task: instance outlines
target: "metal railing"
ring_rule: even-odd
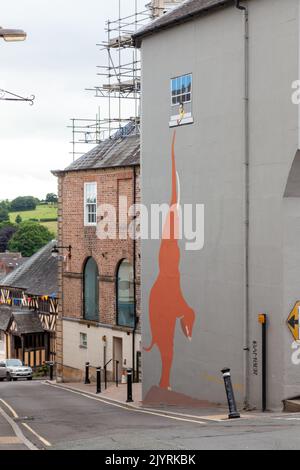
[[[104,381],[105,389],[107,389],[107,367],[111,362],[115,363],[115,381],[117,388],[119,381],[118,383],[119,367],[119,361],[112,358],[104,365]]]
[[[115,381],[116,387],[118,387],[119,381],[119,361],[112,358],[104,365],[103,371],[104,369],[104,381],[105,389],[107,389],[107,367],[112,361],[115,366],[113,370],[114,373],[115,371]],[[100,382],[101,380],[101,367],[94,367],[88,362],[86,362],[85,365],[84,384],[90,384],[90,367],[92,367],[97,370],[100,369]],[[97,390],[99,387],[99,385],[97,385]],[[100,384],[100,390],[101,388],[101,382]],[[97,380],[98,382],[98,377]]]

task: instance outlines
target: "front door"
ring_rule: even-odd
[[[20,337],[15,335],[12,335],[12,358],[21,359],[19,360],[23,361],[23,355],[22,342]]]
[[[122,338],[114,337],[113,338],[113,348],[114,376],[114,380],[116,380],[116,372],[117,368],[116,365],[116,361],[118,361],[118,380],[120,381],[121,379],[123,363],[122,350]]]

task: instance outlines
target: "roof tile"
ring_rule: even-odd
[[[53,240],[27,260],[23,265],[13,271],[1,280],[0,286],[18,288],[26,290],[28,294],[41,296],[46,295],[53,296],[57,295],[58,289],[58,260],[52,256],[52,249],[57,242]]]

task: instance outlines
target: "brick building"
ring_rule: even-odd
[[[58,233],[60,257],[59,281],[60,299],[57,333],[57,366],[59,380],[81,380],[86,362],[90,362],[92,377],[96,366],[103,366],[107,363],[108,378],[115,378],[117,360],[119,364],[118,373],[120,377],[122,368],[133,367],[137,377],[140,370],[140,251],[139,242],[125,236],[121,237],[119,232],[127,228],[129,223],[134,223],[135,218],[128,219],[127,211],[119,205],[122,195],[128,202],[128,207],[140,201],[139,170],[140,143],[138,135],[134,134],[124,137],[120,134],[103,142],[62,171],[53,172],[58,178],[59,202],[58,206],[59,226]],[[105,218],[107,214],[98,207],[102,204],[109,204],[115,209],[117,235],[115,239],[100,239],[98,235],[98,226]],[[70,256],[63,257],[69,250]]]

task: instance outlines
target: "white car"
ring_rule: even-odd
[[[0,361],[0,381],[3,381],[5,379],[9,380],[9,373],[6,367],[6,365],[4,361]]]
[[[11,380],[17,381],[20,378],[25,378],[28,380],[32,380],[33,372],[30,366],[24,366],[22,362],[18,359],[7,359],[0,362],[0,380],[3,380],[5,378],[10,381]]]

